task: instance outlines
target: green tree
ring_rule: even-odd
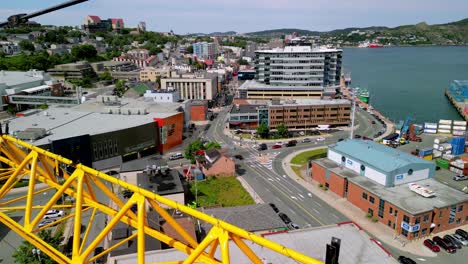
[[[276,127],[278,136],[281,138],[287,138],[289,136],[289,132],[287,127],[282,123],[281,125],[280,123],[280,125]]]
[[[120,97],[124,94],[126,89],[125,85],[125,81],[123,80],[118,80],[115,86],[115,90],[114,88],[116,94]]]
[[[186,52],[188,54],[193,54],[193,46],[191,45],[187,47]]]
[[[106,70],[106,71],[99,76],[99,79],[105,81],[111,81],[113,79],[111,74],[110,72]]]
[[[219,143],[215,142],[209,142],[204,145],[205,150],[213,149],[213,148],[217,149],[221,149],[221,145]]]
[[[194,153],[198,150],[204,150],[204,146],[202,142],[198,140],[197,140],[193,142],[185,149],[184,155],[185,157],[193,162],[195,162],[195,160]]]
[[[85,45],[74,46],[71,51],[72,56],[77,60],[90,59],[95,58],[97,55],[97,51],[94,46],[87,44],[83,44]]]
[[[33,254],[33,250],[35,246],[25,240],[19,247],[12,255],[16,263],[25,264],[52,264],[57,263],[45,254],[41,252],[40,261],[38,256]],[[62,241],[63,239],[63,232],[56,232],[53,236],[51,230],[43,230],[38,233],[39,237],[48,244],[57,249]]]
[[[33,52],[35,51],[35,47],[34,46],[30,41],[26,40],[21,40],[19,43],[19,45],[22,51],[23,50]]]
[[[257,128],[257,135],[258,135],[262,138],[268,138],[269,134],[269,128],[265,123],[261,123]]]
[[[247,60],[243,59],[239,59],[238,62],[240,65],[249,65],[249,62]]]

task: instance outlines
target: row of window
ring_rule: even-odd
[[[118,144],[117,140],[108,139],[110,140],[105,140],[98,142],[92,143],[93,153],[95,160],[99,160],[112,157],[119,155],[120,155],[118,151]]]
[[[303,112],[319,112],[332,111],[336,111],[340,109],[337,107],[333,107],[331,108],[307,108],[289,109],[281,109],[271,110],[272,113],[285,113],[292,112],[290,113]],[[349,108],[344,108],[345,110],[349,110]]]

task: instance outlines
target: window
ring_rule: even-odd
[[[391,220],[388,220],[388,224],[387,224],[390,228],[392,223]]]
[[[442,211],[440,209],[439,214],[439,218],[443,217],[442,216]]]
[[[389,213],[392,214],[393,212],[393,208],[391,206],[389,209]]]
[[[456,224],[460,224],[461,222],[461,218],[459,218],[456,220]]]
[[[427,228],[425,228],[421,230],[421,234],[422,236],[426,235],[427,231]]]
[[[407,223],[409,223],[410,219],[407,215],[404,215],[403,217],[403,221]]]
[[[373,204],[375,200],[374,197],[370,196],[369,199],[369,201]]]
[[[368,211],[368,215],[369,213],[372,217],[373,215],[373,209],[369,208]]]
[[[395,216],[398,216],[398,210],[395,210]]]
[[[385,201],[383,199],[379,199],[379,203],[378,216],[381,218],[383,218],[384,213]]]
[[[363,192],[362,194],[362,198],[367,200],[367,193]]]
[[[419,231],[413,233],[413,237],[416,238],[419,236]]]
[[[462,212],[463,210],[463,205],[460,205],[458,208],[458,212]]]
[[[408,231],[404,229],[402,229],[401,232],[402,235],[406,237],[408,236]]]
[[[452,206],[450,210],[449,220],[448,222],[449,224],[453,224],[454,220],[455,220],[456,208],[457,208],[456,206]]]
[[[420,222],[420,217],[416,217],[418,218],[415,218],[415,224],[419,224]]]
[[[429,215],[425,215],[423,219],[424,222],[428,222],[429,218]]]

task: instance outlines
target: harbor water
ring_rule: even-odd
[[[345,72],[351,72],[352,86],[368,89],[370,93],[370,104],[393,121],[403,120],[409,115],[415,118],[417,122],[436,122],[440,119],[463,120],[443,93],[453,79],[468,79],[468,47],[392,47],[379,49],[357,48],[344,49],[343,62]]]

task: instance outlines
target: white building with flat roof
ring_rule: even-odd
[[[218,78],[217,74],[213,73],[201,72],[194,73],[178,74],[175,72],[171,72],[170,76],[166,78],[161,78],[161,89],[172,89],[176,90],[180,92],[180,99],[185,100],[191,100],[195,99],[202,100],[212,100],[216,97],[217,93],[217,88]]]

